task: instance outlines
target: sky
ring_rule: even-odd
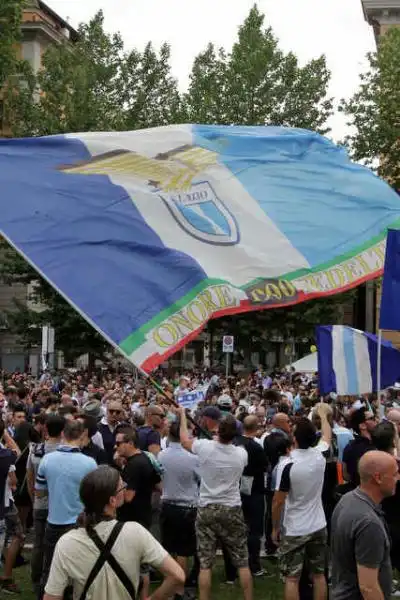
[[[75,27],[82,21],[88,21],[100,8],[104,11],[106,29],[111,32],[119,31],[123,36],[127,49],[135,47],[141,50],[149,40],[157,47],[166,41],[171,45],[173,74],[178,78],[182,90],[186,87],[193,59],[210,41],[229,50],[236,38],[238,28],[254,4],[254,0],[166,0],[79,0],[45,0],[51,7]],[[332,76],[330,94],[338,99],[351,97],[358,87],[359,74],[367,68],[366,53],[376,49],[372,29],[365,21],[360,0],[258,0],[257,4],[266,17],[265,24],[272,27],[284,51],[294,51],[302,64],[325,53]],[[347,131],[344,115],[337,114],[331,119],[332,134],[335,139],[341,139]]]

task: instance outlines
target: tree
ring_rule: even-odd
[[[124,123],[122,102],[123,84],[121,73],[121,67],[123,59],[123,43],[119,34],[109,35],[104,30],[104,18],[101,11],[87,24],[82,24],[79,28],[79,40],[73,44],[66,40],[57,44],[50,45],[44,54],[40,71],[28,81],[27,94],[14,93],[12,97],[13,119],[11,124],[14,135],[44,135],[84,131],[122,129]]]
[[[158,54],[149,42],[143,53],[134,50],[127,54],[120,34],[107,34],[104,29],[104,17],[101,11],[87,24],[82,24],[78,31],[78,41],[73,44],[67,41],[49,46],[43,57],[43,66],[35,77],[30,76],[26,86],[26,93],[12,93],[10,100],[13,118],[11,124],[14,135],[46,135],[73,132],[123,130],[165,125],[180,119],[182,108],[176,80],[171,75],[169,46],[165,43]]]
[[[348,125],[352,127],[354,132],[346,138],[346,143],[354,160],[358,161],[362,160],[369,166],[376,169],[379,175],[393,185],[395,189],[400,190],[400,28],[391,28],[380,40],[378,48],[376,52],[369,54],[369,68],[366,73],[361,75],[361,84],[359,89],[349,101],[343,101],[340,108],[349,118]]]
[[[345,292],[332,297],[319,299],[286,308],[271,309],[226,317],[208,323],[208,332],[212,331],[213,336],[228,334],[235,336],[235,350],[239,352],[247,363],[250,364],[251,353],[266,350],[270,339],[276,337],[281,338],[285,341],[309,338],[310,344],[314,343],[316,324],[336,324],[341,322],[343,315],[343,303],[351,302],[355,295],[355,291]]]
[[[1,0],[0,9],[0,90],[7,84],[11,75],[15,74],[18,61],[15,51],[15,47],[20,37],[20,27],[22,15],[22,0]]]
[[[11,121],[12,110],[9,101],[18,90],[21,90],[21,96],[25,95],[24,83],[30,81],[31,70],[28,63],[17,57],[16,48],[20,42],[21,32],[22,11],[24,0],[3,0],[0,4],[0,105],[0,126],[4,130],[0,133],[8,135]]]
[[[168,44],[163,44],[158,56],[151,43],[148,43],[143,53],[134,50],[127,56],[122,68],[122,74],[124,79],[125,93],[123,99],[124,107],[125,129],[136,129],[161,126],[186,121],[184,109],[178,89],[177,80],[171,75],[170,54],[170,48]]]
[[[296,56],[292,53],[285,54],[280,48],[271,28],[263,29],[264,17],[255,5],[239,30],[238,39],[229,54],[223,49],[216,50],[212,43],[195,59],[191,75],[189,89],[185,97],[190,122],[253,125],[278,125],[302,127],[322,132],[328,131],[326,123],[332,112],[332,100],[327,96],[330,74],[323,56],[308,63],[303,67],[299,66]]]

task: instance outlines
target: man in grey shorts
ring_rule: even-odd
[[[392,590],[392,571],[390,559],[390,541],[383,514],[380,504],[383,499],[394,494],[398,476],[398,464],[394,457],[386,453],[378,451],[371,451],[363,455],[359,463],[360,486],[343,497],[335,509],[332,518],[332,541],[331,545],[332,559],[332,600],[358,600],[362,598],[370,598],[376,600],[390,600]]]

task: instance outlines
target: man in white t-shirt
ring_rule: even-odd
[[[327,588],[325,576],[327,539],[326,520],[321,497],[324,480],[326,461],[323,455],[330,447],[332,436],[332,431],[327,418],[330,407],[326,404],[319,404],[315,409],[321,421],[321,438],[318,445],[316,427],[306,418],[299,419],[293,429],[294,449],[291,454],[291,462],[284,467],[280,481],[279,490],[275,491],[272,510],[273,530],[272,537],[275,543],[279,542],[282,512],[284,510],[282,543],[279,551],[282,573],[285,578],[285,600],[293,600],[299,597],[298,587],[305,560],[313,580],[315,600],[325,600],[327,596]]]
[[[177,400],[183,395],[186,394],[189,390],[190,378],[189,378],[185,376],[181,376],[179,380],[179,384],[174,391],[174,395],[176,401]]]
[[[215,560],[218,541],[222,543],[230,555],[233,565],[237,568],[245,600],[252,600],[252,579],[248,563],[247,532],[241,505],[240,484],[243,471],[248,461],[248,455],[243,447],[234,446],[232,442],[237,434],[236,419],[231,415],[224,416],[218,424],[218,440],[194,439],[189,438],[185,409],[181,409],[180,441],[183,447],[199,457],[199,473],[201,478],[199,504],[196,522],[197,545],[200,568],[199,582],[200,600],[209,600],[211,585],[211,570]]]

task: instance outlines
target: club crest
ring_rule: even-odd
[[[218,197],[209,182],[199,182],[192,185],[189,190],[180,192],[166,193],[159,192],[159,195],[178,224],[191,236],[205,243],[216,245],[236,245],[240,239],[239,230],[236,220],[224,204]]]
[[[123,150],[111,151],[75,165],[59,167],[63,172],[87,175],[102,174],[112,176],[121,175],[125,178],[138,179],[147,183],[150,192],[162,200],[175,220],[186,233],[203,242],[220,246],[236,245],[240,239],[239,227],[236,220],[223,201],[219,199],[211,184],[207,181],[194,182],[202,172],[217,164],[217,154],[201,147],[191,146],[184,146],[163,154],[160,154],[153,158],[143,156],[134,152]]]

